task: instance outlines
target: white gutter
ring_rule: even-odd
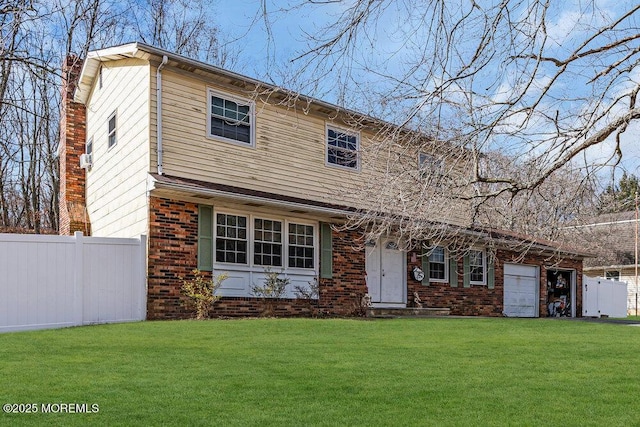
[[[157,109],[156,116],[156,128],[157,156],[157,173],[162,176],[163,172],[163,156],[162,133],[162,80],[161,71],[168,61],[167,55],[164,55],[161,64],[158,66],[156,74],[156,105]]]

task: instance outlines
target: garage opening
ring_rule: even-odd
[[[572,270],[547,270],[547,279],[546,300],[549,317],[571,317],[575,316],[573,307],[574,303],[574,289],[575,291],[574,275]]]
[[[540,288],[539,273],[539,268],[535,266],[505,263],[504,268],[504,299],[503,314],[508,317],[539,317],[539,292]]]

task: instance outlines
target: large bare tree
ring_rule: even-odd
[[[65,57],[72,55],[82,59],[90,49],[141,39],[157,46],[220,65],[232,65],[237,57],[224,45],[220,44],[216,24],[208,15],[214,8],[208,0],[185,1],[179,0],[162,0],[121,2],[112,0],[17,0],[0,4],[0,231],[54,232],[58,225],[58,200],[59,178],[57,155],[59,138],[61,66]]]
[[[363,159],[373,156],[378,164],[389,165],[385,180],[377,178],[353,194],[374,201],[356,221],[356,225],[367,225],[372,232],[385,232],[395,223],[411,239],[434,238],[427,221],[444,217],[459,224],[460,202],[468,203],[466,225],[484,227],[499,226],[533,233],[543,237],[555,237],[553,230],[594,204],[592,195],[597,189],[593,179],[604,167],[615,166],[629,156],[640,117],[638,94],[640,90],[640,5],[634,1],[605,2],[597,1],[505,0],[500,2],[480,0],[308,0],[295,2],[292,7],[334,14],[328,26],[308,33],[308,48],[296,58],[307,80],[334,94],[339,103],[344,103],[394,124],[369,145],[363,144]],[[423,143],[424,135],[440,149],[428,170],[419,165],[418,151],[429,154],[431,149]],[[421,135],[414,138],[399,137],[401,128]],[[414,150],[398,155],[399,146],[414,146]],[[443,169],[457,179],[441,180]],[[270,18],[264,14],[267,27]]]

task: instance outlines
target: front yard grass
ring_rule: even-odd
[[[252,319],[221,321],[182,321],[105,325],[23,333],[0,334],[0,403],[47,404],[74,403],[98,404],[98,413],[0,414],[0,425],[239,425],[244,426],[381,425],[528,425],[596,426],[639,425],[640,409],[636,399],[640,394],[640,328],[626,325],[543,319],[437,319],[377,320]]]

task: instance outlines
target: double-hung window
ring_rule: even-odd
[[[208,94],[208,107],[209,111],[208,132],[209,136],[212,137],[243,145],[254,146],[254,103],[227,96],[209,89]]]
[[[480,250],[473,250],[473,249],[469,251],[469,264],[470,284],[483,285],[486,283],[486,255],[484,251]]]
[[[216,216],[216,233],[215,256],[216,262],[240,264],[247,264],[247,251],[248,247],[247,242],[247,217],[245,216],[218,213]]]
[[[282,222],[273,220],[256,218],[254,220],[254,265],[271,266],[282,267]]]
[[[349,169],[359,170],[359,134],[336,128],[331,126],[327,126],[327,146],[326,161],[328,165],[332,165]]]
[[[289,223],[289,254],[288,261],[289,267],[300,268],[314,268],[314,227],[310,225],[291,223]]]
[[[448,272],[446,255],[444,247],[439,246],[432,249],[429,254],[429,277],[430,281],[437,282],[448,282]]]

